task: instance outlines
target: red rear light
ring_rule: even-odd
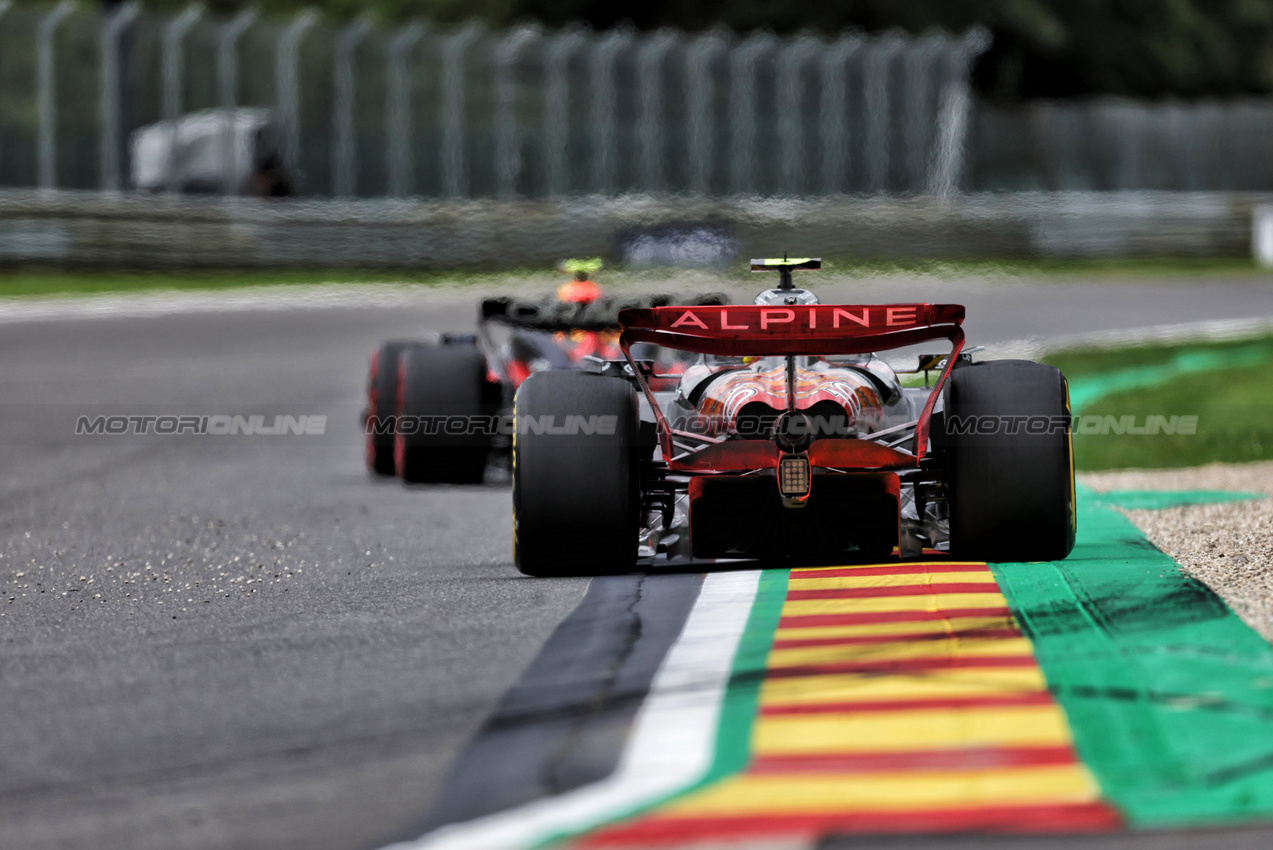
[[[560,286],[557,293],[559,301],[573,303],[590,303],[597,300],[601,295],[601,289],[595,282],[588,280],[581,281],[571,281]]]

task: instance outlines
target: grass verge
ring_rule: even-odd
[[[1250,462],[1273,459],[1273,336],[1244,340],[1180,346],[1145,346],[1127,349],[1060,352],[1044,358],[1069,376],[1075,396],[1083,395],[1091,399],[1074,411],[1081,418],[1074,438],[1076,467],[1083,470],[1130,468],[1172,468],[1216,462]],[[1143,428],[1151,417],[1197,416],[1196,433],[1120,433],[1129,416],[1133,428]],[[1107,393],[1077,392],[1092,387],[1094,381],[1117,389]],[[1100,429],[1106,433],[1083,433]]]

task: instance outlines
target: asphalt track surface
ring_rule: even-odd
[[[0,323],[0,572],[6,592],[0,599],[0,847],[275,848],[372,848],[417,833],[444,794],[449,767],[589,590],[587,580],[523,580],[510,565],[507,486],[410,488],[367,478],[357,422],[368,354],[380,338],[471,327],[472,299],[448,293],[390,307],[270,310]],[[820,287],[825,300],[956,300],[968,305],[972,344],[1213,319],[1242,319],[1273,314],[1273,284],[1244,281],[948,285],[893,282]],[[328,415],[323,437],[75,436],[76,416],[114,413]],[[589,731],[596,748],[561,765],[567,785],[606,770],[606,730]],[[1111,838],[1102,847],[1140,847],[1144,838]],[[880,847],[932,846],[898,837]],[[652,626],[642,640],[671,640]],[[560,683],[547,678],[544,694],[557,694]],[[1069,846],[1053,837],[1039,847]]]

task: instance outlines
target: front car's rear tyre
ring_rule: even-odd
[[[394,454],[395,410],[398,379],[399,356],[404,347],[413,344],[401,341],[386,341],[372,355],[369,369],[367,406],[364,416],[366,465],[371,473],[391,477],[396,471]]]
[[[951,555],[996,561],[1039,561],[1064,559],[1073,548],[1076,528],[1070,416],[1067,380],[1057,368],[1029,361],[1005,360],[969,365],[951,372],[945,393],[944,410],[934,442],[945,462],[949,505]]]
[[[488,382],[486,361],[474,343],[455,342],[436,345],[422,343],[403,347],[399,359],[394,452],[397,472],[406,483],[478,483],[482,481],[495,429],[501,391],[499,385]]]
[[[596,575],[631,572],[635,565],[639,532],[638,405],[634,389],[622,379],[565,371],[543,371],[530,376],[518,389],[514,405],[513,483],[515,564],[522,573],[534,576]]]

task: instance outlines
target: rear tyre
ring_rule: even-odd
[[[395,474],[394,444],[394,428],[399,356],[404,346],[412,344],[399,341],[384,342],[372,355],[369,370],[367,406],[364,419],[366,438],[365,456],[368,470],[376,475],[391,476]]]
[[[632,386],[622,379],[559,371],[533,373],[519,388],[514,403],[513,487],[515,564],[523,574],[540,577],[626,573],[635,569],[639,533],[638,403]],[[571,422],[580,424],[570,433],[547,433],[548,428],[569,426]]]
[[[969,365],[951,372],[945,395],[944,412],[935,442],[945,456],[950,517],[950,553],[959,557],[995,561],[1037,561],[1065,559],[1074,546],[1076,524],[1068,386],[1062,373],[1053,367],[1028,361],[1008,360]]]
[[[419,344],[403,347],[399,359],[396,411],[398,415],[394,447],[397,472],[406,483],[447,483],[468,484],[481,483],[491,445],[500,392],[499,385],[488,383],[485,359],[473,343],[459,342],[440,345]]]

